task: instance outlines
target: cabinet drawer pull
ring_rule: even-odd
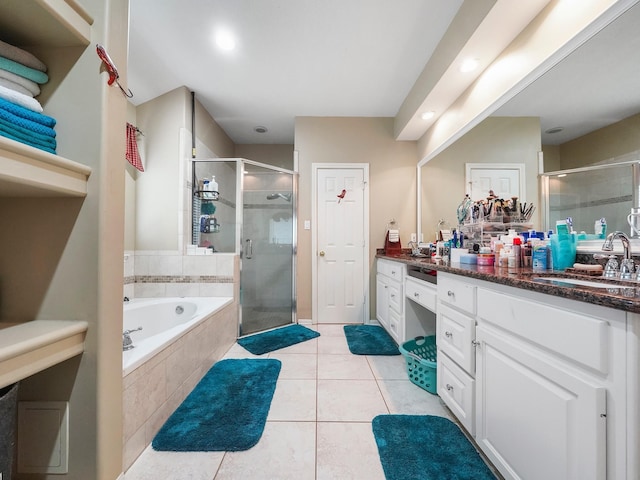
[[[419,296],[420,296],[418,292],[414,292],[414,297],[419,298]]]
[[[472,346],[477,348],[478,347],[480,346],[480,342],[476,341],[477,340],[472,340],[471,342]]]
[[[448,331],[445,331],[445,336],[449,338],[453,337],[452,336],[452,332]]]
[[[454,297],[455,295],[455,293],[453,291],[449,290],[448,292],[447,290],[447,295],[450,297]]]
[[[395,294],[390,294],[390,296],[391,298],[395,298]]]
[[[453,390],[453,386],[449,384],[446,384],[446,388],[448,391],[452,391]]]
[[[392,275],[395,275],[396,273],[395,269],[394,271],[393,269],[391,272]]]

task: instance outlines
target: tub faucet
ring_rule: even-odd
[[[609,234],[606,238],[604,243],[601,248],[604,251],[613,252],[613,240],[618,237],[622,243],[624,251],[623,258],[620,264],[620,279],[631,279],[634,269],[634,263],[632,256],[630,241],[628,236],[624,232],[616,231]]]
[[[137,329],[129,330],[125,330],[123,333],[123,351],[126,351],[131,349],[135,347],[132,340],[130,336],[131,333],[142,330],[142,327],[138,327]]]

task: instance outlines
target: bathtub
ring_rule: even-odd
[[[151,358],[160,351],[184,335],[204,320],[233,301],[232,297],[179,297],[174,298],[150,298],[134,299],[124,304],[123,325],[123,330],[135,330],[142,326],[141,331],[136,331],[130,334],[134,348],[123,352],[123,377]]]

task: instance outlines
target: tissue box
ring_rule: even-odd
[[[477,255],[475,254],[464,254],[460,256],[460,259],[459,263],[464,264],[477,264]]]
[[[450,261],[453,263],[460,263],[460,259],[462,255],[468,254],[468,249],[464,248],[451,248],[450,251]]]

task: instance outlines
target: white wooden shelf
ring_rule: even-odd
[[[87,182],[91,172],[90,167],[38,149],[0,136],[0,197],[68,196],[77,197],[84,197],[87,193]]]
[[[87,46],[91,40],[91,27],[94,19],[74,0],[1,0],[0,5],[0,29],[3,41],[21,47],[37,46],[52,47]]]
[[[83,321],[59,320],[35,320],[20,324],[14,324],[0,323],[0,388],[7,386],[80,354],[84,351],[84,344],[88,323]]]

